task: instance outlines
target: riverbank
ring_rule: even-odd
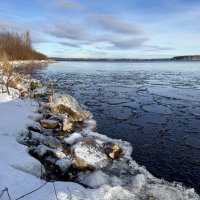
[[[63,199],[69,196],[69,191],[66,191],[68,187],[75,199],[79,198],[76,196],[83,196],[87,199],[116,199],[117,197],[120,199],[171,199],[199,199],[198,195],[196,195],[193,189],[187,189],[176,183],[170,183],[157,179],[154,177],[142,167],[141,167],[131,159],[131,154],[132,148],[129,143],[117,140],[113,140],[105,136],[92,131],[86,127],[86,129],[79,132],[80,135],[97,139],[100,141],[107,141],[119,144],[122,148],[125,155],[118,160],[114,161],[112,166],[108,169],[103,171],[99,170],[95,172],[82,172],[80,177],[87,184],[93,185],[97,184],[99,186],[95,189],[86,189],[81,186],[74,183],[64,182],[66,183],[55,182],[57,192],[59,199]],[[1,120],[5,119],[4,113],[7,113],[7,122],[4,121],[5,126],[1,126],[1,138],[4,156],[8,152],[10,153],[8,158],[5,158],[6,162],[1,166],[3,169],[0,176],[5,178],[5,174],[6,165],[9,170],[6,178],[1,183],[2,186],[8,187],[9,191],[14,199],[23,194],[45,183],[39,179],[41,172],[41,164],[27,153],[28,148],[19,143],[14,139],[19,138],[17,133],[22,133],[26,136],[28,129],[24,129],[24,126],[27,127],[36,123],[38,125],[34,120],[38,121],[43,116],[37,114],[38,106],[34,100],[23,100],[18,98],[16,90],[13,89],[12,96],[8,96],[5,94],[1,94],[0,110],[4,109],[5,112],[1,112]],[[56,199],[52,183],[48,183],[39,191],[32,196],[27,196],[27,199],[52,199]],[[21,119],[21,123],[19,127],[11,126],[7,126],[7,124],[13,124],[17,119]],[[20,161],[17,157],[30,159],[30,161]],[[23,151],[18,151],[19,147],[23,147]],[[15,146],[20,146],[17,148],[11,148]],[[12,179],[14,175],[17,179]],[[24,177],[26,181],[21,181]],[[6,142],[9,144],[5,146]],[[22,189],[18,189],[19,186]],[[77,195],[77,189],[79,194]]]
[[[32,64],[32,65],[45,64],[51,63],[55,62],[55,61],[51,59],[46,59],[48,60],[22,60],[10,61],[11,65],[15,68],[16,67],[21,67]],[[0,60],[0,66],[2,66],[2,62]]]

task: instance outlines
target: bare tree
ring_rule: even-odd
[[[28,31],[25,33],[21,35],[16,33],[14,33],[7,31],[1,31],[0,29],[0,47],[1,47],[3,51],[5,51],[7,55],[9,60],[43,60],[48,59],[47,56],[44,55],[36,51],[32,48],[31,41],[30,32]]]
[[[24,35],[24,42],[26,46],[31,47],[31,41],[30,32],[28,31],[26,31]]]

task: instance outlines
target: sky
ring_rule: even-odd
[[[171,57],[181,55],[195,55],[200,54],[200,0],[0,0],[0,30],[8,30],[21,34],[27,30],[31,31],[30,32],[34,48],[50,57],[79,58],[160,58]]]

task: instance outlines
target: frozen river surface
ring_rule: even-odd
[[[87,106],[87,109],[92,112],[97,123],[99,132],[113,138],[129,141],[133,146],[133,150],[132,157],[141,165],[143,165],[155,176],[166,180],[182,182],[186,185],[195,188],[198,193],[200,193],[200,62],[185,62],[137,62],[133,63],[115,62],[58,62],[41,69],[37,69],[34,75],[47,82],[55,82],[57,85],[57,91],[64,94],[68,93],[76,97],[79,102]]]

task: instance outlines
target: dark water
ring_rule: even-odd
[[[59,62],[50,65],[45,68],[36,70],[35,76],[48,82],[53,82],[57,83],[58,92],[65,94],[68,93],[76,97],[79,102],[87,106],[87,109],[91,111],[98,125],[97,131],[110,137],[129,141],[134,146],[132,157],[141,165],[143,165],[155,176],[166,180],[182,182],[187,186],[194,187],[199,194],[200,192],[200,62],[140,62],[136,63],[72,62]]]

